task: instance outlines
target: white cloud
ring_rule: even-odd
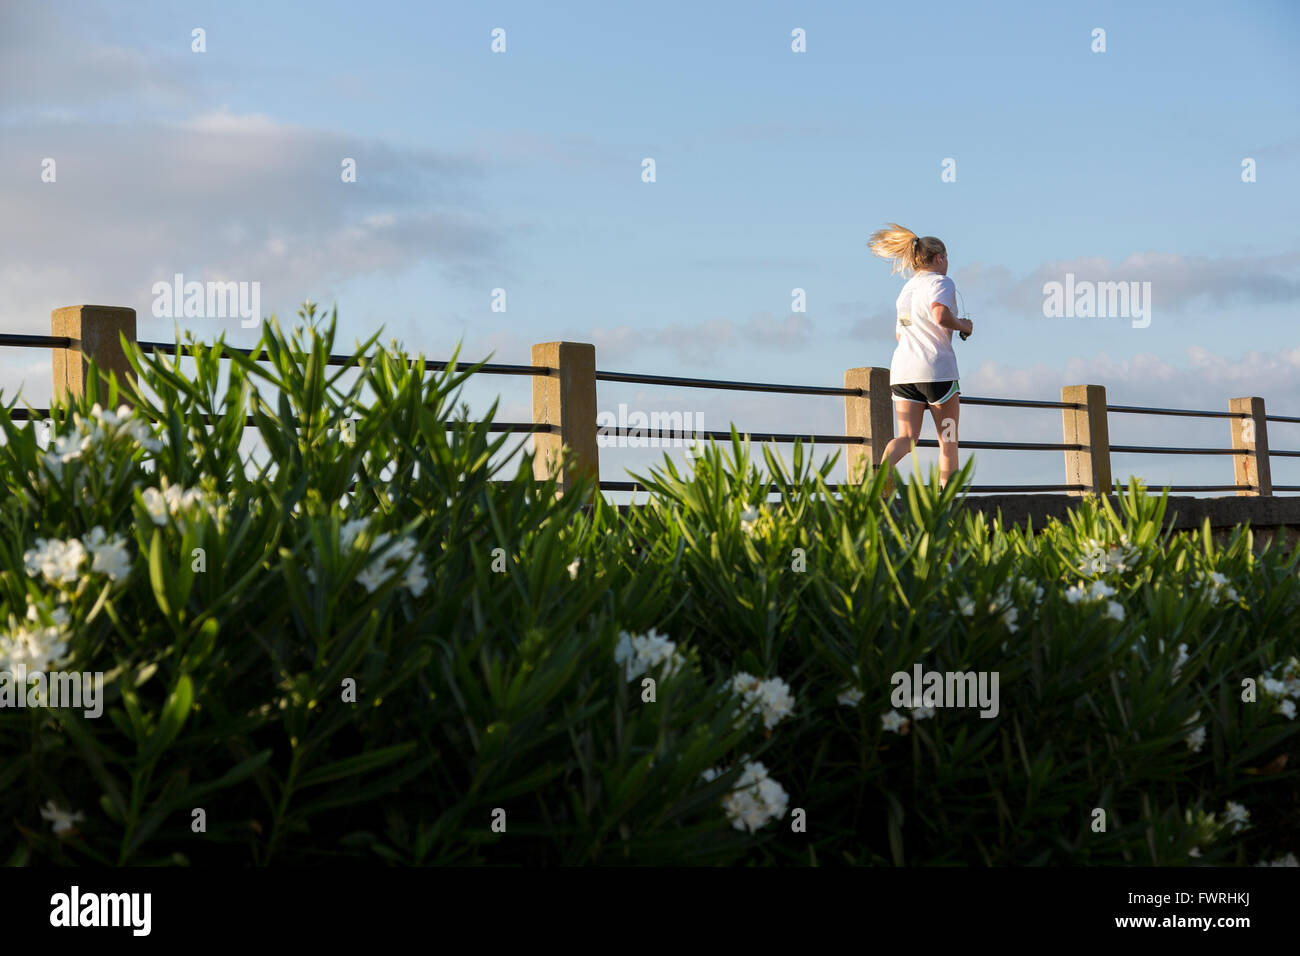
[[[983,302],[1029,316],[1042,316],[1044,283],[1065,281],[1067,273],[1073,273],[1075,282],[1097,281],[1151,282],[1151,306],[1154,311],[1180,313],[1196,308],[1236,305],[1276,305],[1300,302],[1300,252],[1281,252],[1255,256],[1194,256],[1157,252],[1140,252],[1113,263],[1104,257],[1085,257],[1044,262],[1029,274],[1017,279],[1002,265],[975,264],[952,273],[959,289],[972,298],[978,296]]]

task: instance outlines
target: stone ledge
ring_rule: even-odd
[[[1201,497],[1171,495],[1168,499],[1164,518],[1166,527],[1172,526],[1175,530],[1199,530],[1207,517],[1212,529],[1235,527],[1249,522],[1252,529],[1285,526],[1300,528],[1300,496],[1277,497],[1246,496]],[[1082,499],[1077,496],[1058,494],[997,494],[993,495],[970,495],[958,503],[960,508],[982,512],[988,520],[996,517],[1000,508],[1004,525],[1021,524],[1032,516],[1035,529],[1041,528],[1052,517],[1068,523],[1070,511],[1077,508]],[[1113,494],[1105,496],[1116,513],[1122,514],[1118,496]]]

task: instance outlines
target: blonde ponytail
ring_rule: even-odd
[[[902,273],[905,277],[909,272],[928,266],[941,254],[947,253],[943,242],[935,237],[919,237],[911,231],[896,223],[889,223],[887,228],[875,231],[867,243],[875,256],[892,260],[891,274]]]

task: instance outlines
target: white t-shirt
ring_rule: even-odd
[[[955,284],[950,277],[931,272],[917,272],[904,286],[896,302],[896,332],[902,332],[891,362],[890,384],[951,381],[959,378],[956,356],[951,343],[953,331],[937,324],[932,318],[931,305],[935,303],[946,304],[955,317],[957,310]]]

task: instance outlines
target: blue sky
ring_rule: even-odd
[[[465,354],[525,363],[532,342],[562,339],[595,343],[601,369],[808,384],[840,384],[845,367],[890,365],[898,277],[865,249],[868,234],[891,219],[948,243],[952,273],[978,334],[956,345],[964,393],[975,396],[1055,399],[1062,384],[1105,384],[1110,403],[1226,410],[1229,397],[1262,394],[1271,413],[1300,415],[1300,57],[1300,7],[1291,2],[883,5],[852,3],[579,4],[225,3],[10,3],[0,13],[0,209],[0,327],[43,333],[52,307],[86,301],[136,307],[143,337],[171,338],[172,322],[150,317],[152,283],[172,277],[261,281],[263,310],[289,316],[304,298],[338,306],[349,339],[383,327],[410,347],[442,359],[462,339]],[[707,427],[826,433],[844,428],[839,401],[602,384],[599,406],[703,412]],[[1066,276],[1152,283],[1152,322],[1143,330],[1120,318],[1044,318],[1041,285]],[[1060,441],[1060,413],[964,407],[964,440]],[[1113,443],[1223,446],[1226,422],[1120,416],[1112,420]],[[1115,455],[1114,473],[1160,483],[1230,483],[1227,458]],[[1060,453],[977,452],[977,483],[1061,482]],[[40,405],[49,398],[48,354],[4,350],[0,387]],[[506,420],[529,416],[527,384],[491,378],[468,394],[479,409],[500,390]],[[252,341],[236,321],[189,320],[195,335]],[[601,461],[607,479],[652,460],[649,452],[614,451]],[[1273,447],[1300,448],[1300,426],[1273,426]],[[1300,463],[1275,460],[1274,481],[1300,485]],[[340,182],[341,158],[357,159],[357,183]],[[58,160],[57,183],[40,181],[43,157]],[[193,27],[206,30],[206,53],[190,52]],[[506,288],[508,311],[491,311],[492,289]],[[791,289],[806,290],[807,312],[791,312]],[[655,158],[657,182],[641,182],[642,158]],[[806,30],[807,53],[791,52],[792,29]],[[506,30],[506,53],[490,52],[495,27]],[[1243,158],[1256,160],[1257,182],[1242,183]],[[1093,28],[1106,30],[1106,52],[1091,51]],[[956,160],[956,182],[940,181],[944,159]]]

